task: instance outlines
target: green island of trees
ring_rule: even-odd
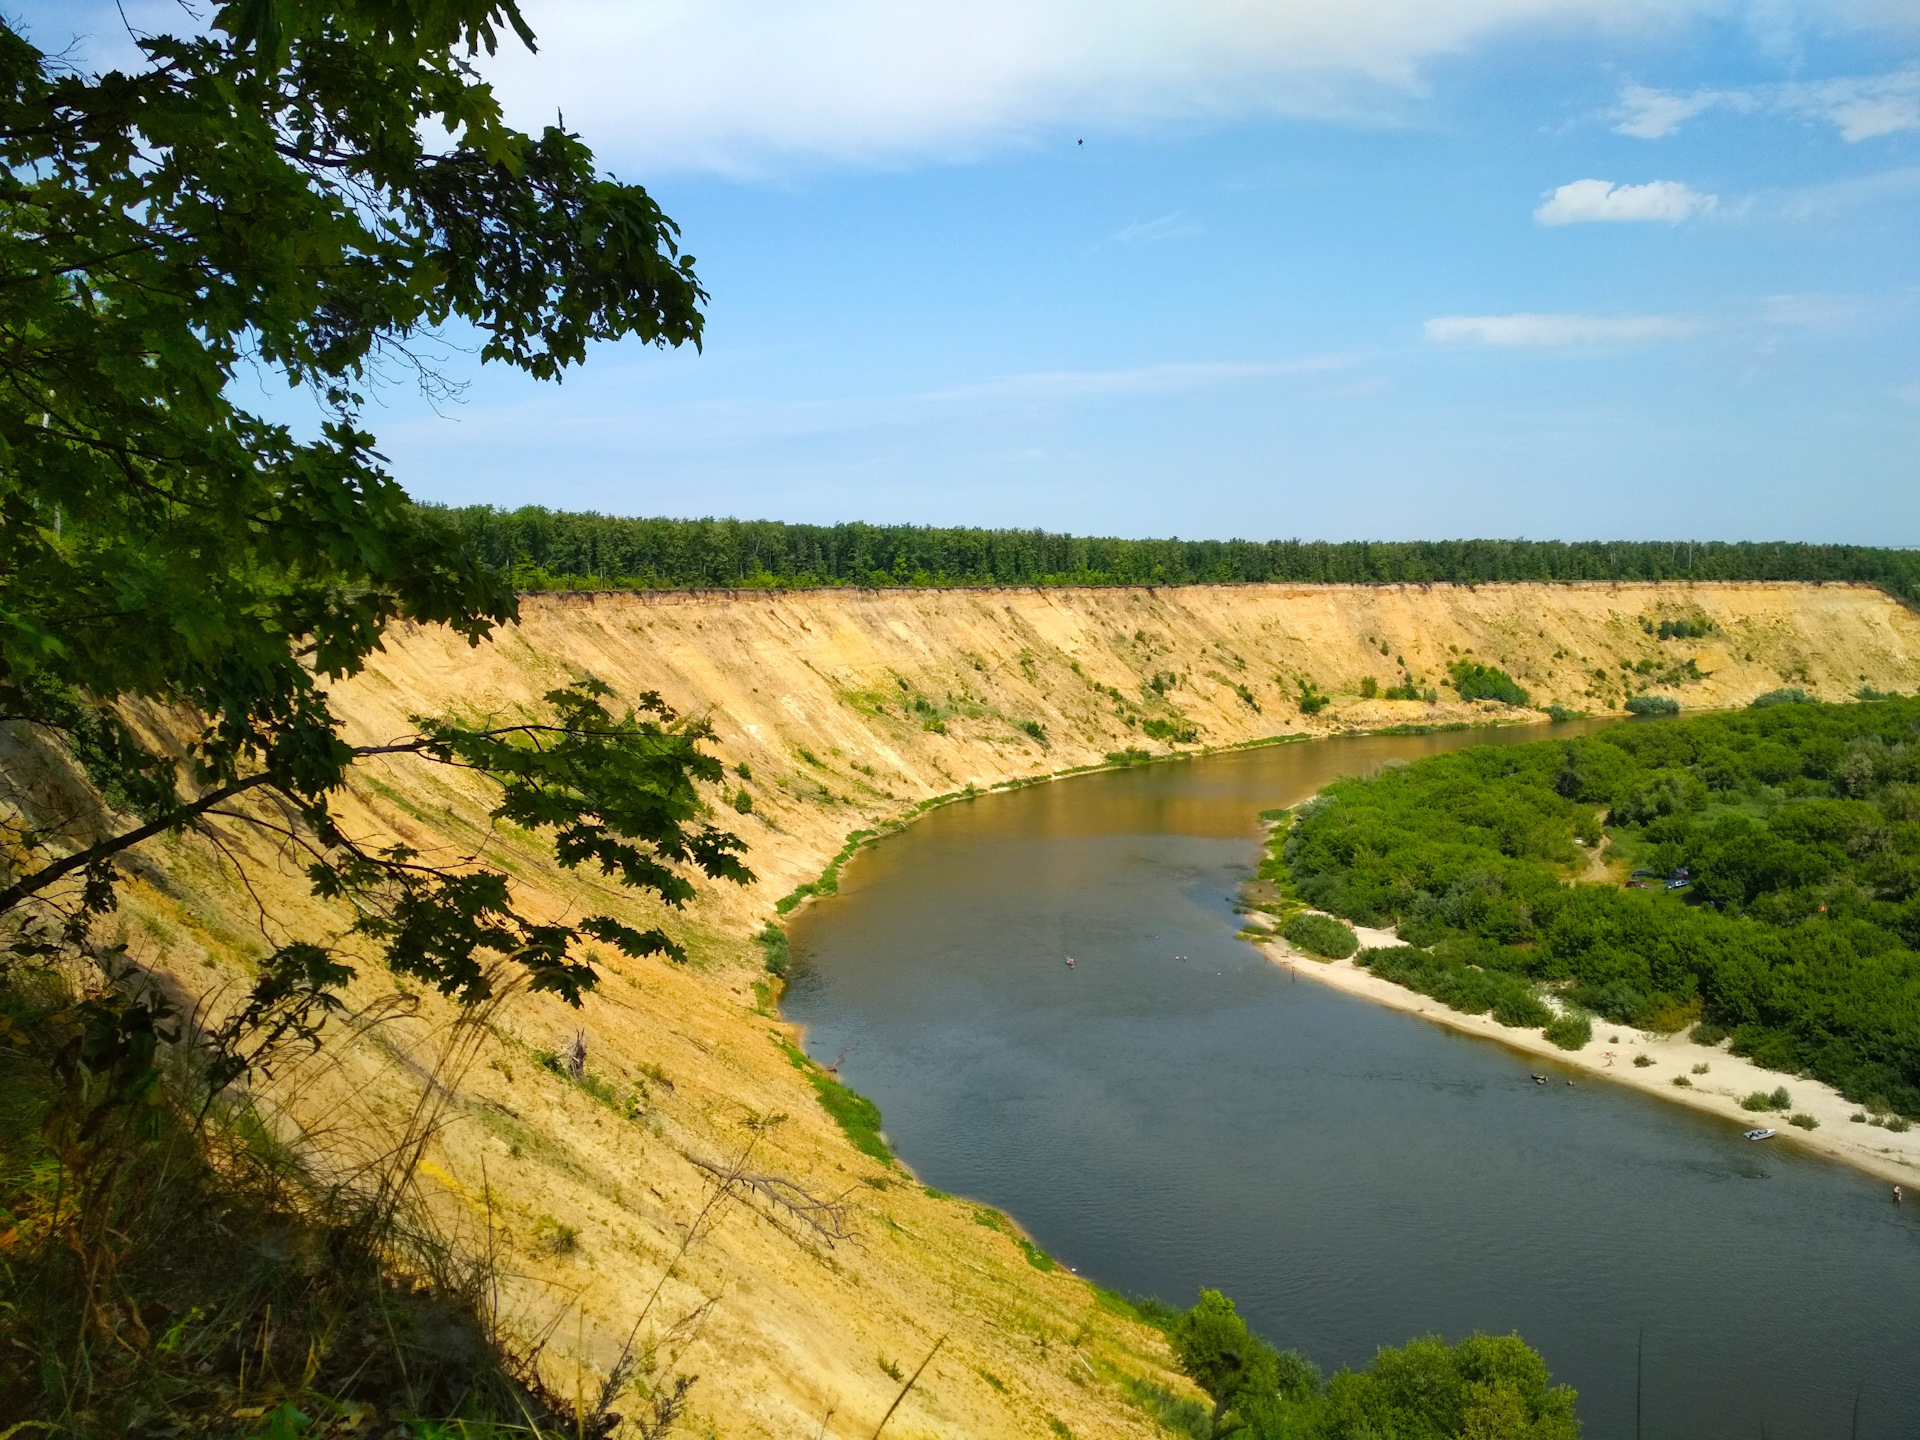
[[[1371,926],[1397,926],[1403,947],[1362,952],[1357,963],[1459,1009],[1523,1026],[1556,1026],[1551,1038],[1577,1049],[1591,1015],[1668,1034],[1687,1029],[1773,1070],[1818,1078],[1895,1125],[1920,1112],[1920,698],[1846,704],[1778,703],[1684,719],[1627,722],[1579,738],[1464,750],[1332,784],[1277,835],[1261,873],[1310,906]],[[1604,835],[1614,869],[1632,868],[1626,883],[1579,883]]]
[[[1399,1348],[1382,1347],[1365,1370],[1343,1369],[1327,1379],[1306,1355],[1277,1348],[1250,1330],[1230,1299],[1217,1290],[1202,1290],[1197,1304],[1183,1313],[1151,1299],[1134,1303],[1138,1315],[1163,1329],[1183,1370],[1214,1401],[1211,1412],[1165,1395],[1141,1396],[1165,1426],[1199,1440],[1399,1440],[1577,1440],[1576,1392],[1553,1384],[1544,1360],[1518,1337],[1476,1334],[1451,1347],[1435,1335],[1418,1338]]]

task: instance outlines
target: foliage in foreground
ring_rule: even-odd
[[[1298,1352],[1278,1350],[1250,1330],[1229,1299],[1218,1291],[1203,1290],[1195,1307],[1161,1322],[1183,1370],[1215,1401],[1212,1415],[1184,1417],[1195,1440],[1221,1440],[1231,1435],[1253,1440],[1554,1440],[1577,1440],[1576,1395],[1568,1386],[1553,1386],[1544,1360],[1517,1336],[1474,1335],[1452,1347],[1433,1335],[1416,1339],[1401,1348],[1382,1347],[1365,1371],[1341,1370],[1324,1382],[1319,1368]]]
[[[128,1018],[124,997],[103,989],[77,994],[48,972],[17,969],[0,979],[0,1313],[6,1353],[0,1368],[0,1415],[72,1436],[295,1434],[307,1421],[337,1420],[357,1431],[424,1417],[464,1417],[483,1436],[496,1424],[526,1432],[558,1425],[563,1405],[543,1393],[529,1368],[512,1366],[491,1327],[492,1272],[486,1256],[458,1256],[408,1204],[405,1177],[389,1169],[378,1183],[350,1188],[319,1186],[249,1106],[227,1106],[206,1117],[188,1099],[196,1082],[178,1051],[170,1065],[157,1047],[102,1046],[103,1033]],[[161,1034],[174,1033],[163,1001],[149,993],[140,1003]]]
[[[249,1408],[264,1427],[281,1391],[324,1408],[325,1393],[451,1416],[485,1401],[480,1378],[417,1389],[439,1371],[397,1335],[439,1333],[479,1378],[498,1356],[379,1277],[422,1261],[392,1248],[398,1204],[312,1193],[219,1141],[217,1117],[289,1051],[317,1049],[358,957],[270,911],[254,879],[289,861],[385,965],[454,999],[463,1021],[521,985],[577,1001],[596,982],[590,940],[636,955],[681,955],[672,936],[601,913],[557,919],[523,911],[506,869],[484,854],[435,853],[350,829],[341,795],[364,760],[439,765],[492,782],[495,821],[550,840],[556,862],[674,907],[704,878],[751,879],[697,787],[721,778],[706,733],[645,692],[623,701],[585,676],[510,716],[410,716],[413,732],[376,746],[349,744],[327,689],[364,668],[394,622],[444,627],[474,645],[517,617],[513,590],[441,516],[412,505],[360,425],[365,389],[397,373],[445,394],[421,345],[450,320],[478,337],[481,358],[551,380],[602,340],[698,343],[704,297],[672,224],[643,189],[607,178],[574,134],[513,130],[473,62],[508,36],[533,41],[514,0],[239,0],[193,15],[186,35],[135,34],[139,60],[122,73],[85,74],[0,20],[0,757],[0,961],[18,997],[54,988],[2,1035],[7,1123],[0,1421],[28,1415],[80,1434],[229,1432]],[[100,932],[143,845],[189,834],[239,874],[276,946],[245,975],[229,1014],[183,1014]],[[320,418],[307,438],[241,407],[240,370],[304,391]],[[186,1057],[192,1084],[176,1093],[161,1072]],[[297,1239],[297,1266],[259,1258]]]
[[[1777,1071],[1811,1074],[1877,1111],[1920,1115],[1920,734],[1920,700],[1890,699],[1850,705],[1794,703],[1672,721],[1626,723],[1574,740],[1459,751],[1333,785],[1300,812],[1267,870],[1310,904],[1365,924],[1396,925],[1410,949],[1368,953],[1374,969],[1471,1012],[1504,1011],[1517,1023],[1537,1023],[1528,993],[1551,985],[1582,1011],[1656,1031],[1676,1032],[1700,1020],[1731,1036],[1733,1050]],[[1636,863],[1645,888],[1573,883],[1601,835],[1602,816],[1616,856]],[[1666,878],[1687,871],[1671,892]]]

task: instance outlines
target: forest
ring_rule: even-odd
[[[1571,1019],[1588,1015],[1712,1043],[1731,1035],[1731,1050],[1773,1070],[1816,1077],[1895,1125],[1920,1115],[1920,737],[1920,698],[1835,705],[1770,701],[1743,711],[1680,719],[1636,719],[1573,739],[1463,750],[1333,784],[1296,813],[1262,870],[1307,904],[1370,926],[1396,926],[1405,948],[1362,953],[1377,972],[1442,999],[1454,1008],[1528,1026],[1548,1023],[1543,996],[1557,997]],[[1604,838],[1616,868],[1632,867],[1626,883],[1571,883]]]
[[[1920,603],[1920,552],[1857,546],[1784,543],[1503,541],[1339,542],[1096,538],[1022,529],[949,528],[849,523],[828,526],[728,519],[629,518],[527,507],[511,511],[476,507],[422,507],[467,539],[482,562],[524,591],[554,589],[803,588],[839,586],[1138,585],[1275,582],[1379,584],[1686,580],[1856,582],[1876,585],[1910,602]]]

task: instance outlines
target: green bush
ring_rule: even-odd
[[[1504,670],[1461,659],[1447,667],[1451,683],[1462,700],[1488,699],[1524,708],[1531,703],[1529,693],[1521,687]]]
[[[1330,697],[1320,691],[1311,679],[1297,679],[1296,684],[1298,692],[1297,704],[1301,714],[1310,716],[1317,714],[1330,703]]]
[[[1665,696],[1641,695],[1627,699],[1624,708],[1628,713],[1638,716],[1666,716],[1677,715],[1681,708],[1677,700]]]
[[[1791,1096],[1784,1086],[1770,1092],[1756,1091],[1743,1098],[1740,1102],[1741,1108],[1752,1112],[1783,1111],[1791,1109]]]
[[[1556,1018],[1543,1028],[1543,1033],[1548,1040],[1560,1048],[1571,1051],[1583,1049],[1592,1040],[1592,1026],[1590,1017],[1581,1013],[1571,1013]]]
[[[1693,1088],[1693,1081],[1686,1075],[1676,1075],[1671,1078],[1670,1082],[1674,1087],[1681,1088]]]
[[[751,794],[742,786],[733,797],[732,803],[737,812],[744,814],[752,812],[753,806],[753,800]]]
[[[790,951],[788,938],[785,932],[771,922],[767,922],[755,937],[763,952],[765,968],[771,975],[784,975],[790,963]]]
[[[1370,699],[1378,697],[1380,689],[1377,679],[1370,675],[1362,678],[1359,687],[1359,693],[1362,698]]]
[[[1814,1117],[1804,1113],[1796,1113],[1789,1116],[1788,1123],[1796,1127],[1810,1131],[1818,1128],[1820,1122]]]
[[[1197,739],[1197,730],[1192,724],[1182,720],[1170,720],[1157,717],[1151,717],[1141,722],[1141,731],[1150,738],[1176,743],[1194,743]]]
[[[1728,1037],[1729,1031],[1712,1023],[1703,1023],[1696,1026],[1691,1033],[1690,1038],[1694,1044],[1710,1047],[1716,1047]]]
[[[1651,1057],[1643,1053],[1635,1056],[1633,1063],[1637,1068],[1645,1068],[1653,1066],[1656,1062]]]
[[[1351,926],[1324,915],[1301,911],[1290,917],[1281,928],[1281,935],[1292,944],[1312,954],[1330,959],[1342,959],[1353,955],[1359,946]]]
[[[1783,705],[1797,705],[1818,703],[1805,690],[1798,687],[1790,687],[1772,690],[1761,695],[1750,702],[1748,709],[1762,709]]]

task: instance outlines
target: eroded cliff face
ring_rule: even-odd
[[[1499,705],[1359,699],[1361,683],[1442,685],[1451,659],[1501,666],[1545,703],[1603,712],[1643,684],[1695,708],[1734,705],[1788,683],[1827,698],[1920,685],[1920,619],[1875,590],[1837,586],[1669,586],[1299,587],[527,597],[520,626],[476,650],[438,630],[395,633],[377,663],[334,697],[358,742],[407,733],[410,714],[513,714],[553,687],[590,672],[627,697],[648,689],[711,723],[730,775],[710,796],[716,817],[749,840],[754,887],[709,886],[687,911],[663,918],[690,946],[691,965],[602,957],[605,982],[578,1013],[543,997],[515,996],[473,1034],[473,1061],[427,1078],[454,1041],[451,1011],[363,965],[354,1000],[383,1018],[358,1034],[336,1025],[334,1060],[282,1075],[278,1095],[340,1157],[369,1151],[431,1083],[451,1096],[422,1174],[442,1227],[501,1256],[502,1315],[523,1338],[548,1337],[540,1362],[556,1390],[592,1394],[635,1327],[678,1372],[696,1374],[695,1423],[729,1436],[870,1436],[901,1382],[943,1336],[940,1350],[887,1427],[895,1435],[1051,1437],[1053,1419],[1080,1436],[1155,1432],[1126,1394],[1127,1376],[1188,1394],[1159,1340],[1061,1269],[1038,1269],[1011,1229],[970,1203],[926,1192],[902,1170],[858,1151],[824,1112],[770,1004],[754,932],[856,832],[898,820],[924,799],[1097,763],[1111,752],[1235,744],[1291,733],[1524,717]],[[400,761],[370,765],[353,798],[355,824],[443,855],[485,852],[510,868],[533,903],[558,913],[593,907],[661,920],[588,878],[556,871],[535,839],[488,824],[488,795],[446,770]],[[241,972],[264,948],[244,895],[209,847],[188,838],[158,851],[126,913],[133,948],[197,994]],[[754,1200],[716,1201],[716,1175],[742,1166],[844,1201],[850,1235],[828,1239],[792,1213]],[[310,939],[340,935],[344,919],[307,899],[296,867],[261,835],[231,837],[281,877],[266,898]],[[573,1083],[540,1064],[582,1031],[591,1084]],[[1709,619],[1706,637],[1660,642],[1646,626]],[[1316,717],[1298,711],[1302,679],[1334,697]]]

